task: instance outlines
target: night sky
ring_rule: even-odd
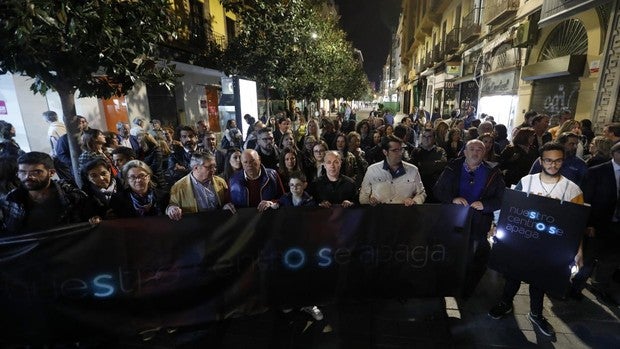
[[[400,11],[401,0],[335,0],[336,5],[339,7],[339,12],[341,17],[340,21],[343,29],[348,35],[348,39],[352,42],[354,47],[362,51],[364,59],[364,68],[370,81],[379,82],[381,75],[382,68],[386,60],[391,44],[391,35],[397,28]]]

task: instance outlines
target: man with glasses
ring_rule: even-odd
[[[424,203],[426,197],[426,193],[419,173],[417,167],[409,163],[402,161],[403,155],[403,144],[402,140],[394,136],[383,137],[381,144],[382,150],[385,158],[384,161],[375,163],[369,166],[362,182],[359,198],[359,203],[372,205],[383,204],[403,204],[407,206]]]
[[[228,186],[224,179],[215,175],[217,171],[216,159],[210,154],[204,152],[193,154],[190,162],[191,172],[175,183],[171,188],[169,204],[165,211],[169,218],[175,220],[180,220],[183,214],[192,213],[222,209],[229,210],[234,213],[235,209],[234,205],[230,202],[230,196]]]
[[[0,228],[0,233],[11,235],[22,234],[45,230],[56,226],[89,221],[96,224],[100,218],[90,218],[92,213],[87,207],[92,207],[84,193],[66,182],[51,180],[55,173],[53,160],[49,155],[41,152],[30,152],[18,157],[18,168],[17,175],[21,185],[7,194],[5,198],[0,201],[0,211],[2,224]]]
[[[582,186],[588,170],[587,164],[583,160],[576,156],[577,147],[579,142],[579,137],[577,134],[570,132],[565,132],[560,135],[557,140],[564,148],[564,158],[560,170],[560,174],[576,184],[580,187]],[[530,170],[529,174],[536,174],[542,172],[542,163],[539,157],[533,164]]]
[[[499,167],[493,167],[483,160],[485,152],[485,146],[482,141],[475,139],[467,142],[464,151],[464,157],[457,158],[448,163],[433,188],[434,195],[440,203],[462,205],[473,209],[470,237],[470,259],[467,267],[463,294],[466,299],[472,294],[485,272],[490,252],[490,246],[488,236],[494,216],[493,212],[500,209],[505,183]]]
[[[267,127],[266,128],[260,129],[257,133],[257,145],[256,150],[260,158],[262,165],[270,169],[277,170],[279,159],[279,154],[277,146],[275,144],[273,133],[271,128]]]
[[[413,149],[411,155],[411,163],[417,167],[420,173],[422,181],[424,185],[427,196],[426,203],[437,203],[433,193],[433,185],[435,184],[447,163],[447,154],[445,150],[435,144],[435,135],[433,129],[428,128],[423,130],[420,139],[420,143],[419,147]]]
[[[555,142],[548,142],[541,147],[539,161],[542,169],[540,173],[527,175],[520,180],[514,189],[532,194],[580,204],[584,203],[583,193],[577,185],[559,173],[564,160],[565,146]],[[530,284],[529,288],[530,306],[530,312],[527,316],[534,326],[543,334],[547,336],[553,336],[554,330],[543,315],[543,309],[544,291],[535,286]],[[520,287],[521,281],[505,277],[506,281],[500,302],[489,311],[489,316],[494,319],[499,319],[513,311],[513,300]],[[574,260],[580,262],[580,252]]]

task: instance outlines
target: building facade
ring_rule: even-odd
[[[618,44],[618,1],[514,0],[403,0],[400,28],[401,58],[403,82],[399,88],[403,101],[403,113],[413,113],[417,108],[436,109],[445,117],[454,111],[462,112],[470,106],[476,107],[479,116],[483,113],[494,117],[496,121],[512,128],[522,122],[525,112],[532,109],[552,115],[569,108],[578,119],[591,119],[597,126],[613,121],[618,109],[619,75],[617,71],[618,51],[612,48]]]

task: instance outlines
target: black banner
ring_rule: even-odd
[[[409,207],[391,205],[374,207],[321,209],[285,208],[259,213],[254,209],[241,209],[234,215],[224,211],[188,215],[176,223],[165,217],[105,221],[93,228],[84,223],[51,231],[0,239],[0,332],[3,339],[43,341],[91,336],[130,336],[149,328],[190,326],[234,316],[264,311],[268,307],[296,307],[333,302],[343,298],[402,298],[457,295],[463,280],[469,235],[470,213],[468,208],[455,205],[421,205]]]
[[[525,192],[506,189],[504,193],[502,206],[495,239],[490,258],[489,267],[516,279],[535,285],[551,295],[564,296],[570,284],[571,267],[586,226],[589,210],[588,206],[571,203],[532,194],[528,196]]]

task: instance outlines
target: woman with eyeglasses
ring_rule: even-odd
[[[114,215],[119,218],[136,217],[165,215],[165,210],[169,202],[169,194],[156,188],[156,184],[152,180],[152,172],[148,165],[139,160],[131,160],[123,166],[122,171],[125,183],[125,188],[112,196],[110,202],[110,206]]]
[[[91,200],[96,215],[104,218],[108,217],[110,206],[110,201],[113,195],[122,190],[123,186],[122,180],[115,178],[112,174],[112,170],[109,164],[100,157],[86,164],[81,172],[82,180],[82,185],[81,189],[88,195]]]

